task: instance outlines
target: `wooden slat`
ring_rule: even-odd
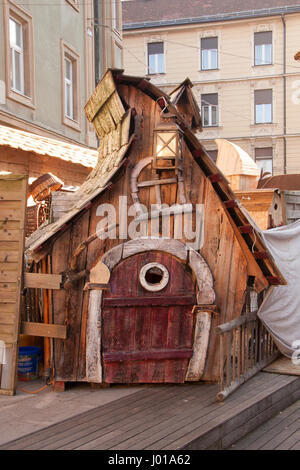
[[[67,339],[67,328],[65,325],[45,324],[41,323],[25,322],[21,322],[21,334],[32,336],[45,337],[50,338],[63,339]]]
[[[60,290],[61,287],[62,277],[61,275],[51,274],[29,273],[24,273],[24,287],[29,288],[40,288],[47,289]]]
[[[20,231],[18,230],[0,230],[0,240],[3,241],[10,241],[14,242],[15,241],[19,242],[20,240]]]
[[[150,360],[148,361],[157,360],[169,360],[176,359],[191,358],[193,353],[192,349],[185,349],[181,350],[175,349],[166,349],[168,350],[146,351],[118,352],[103,353],[104,362],[112,362],[135,361],[139,361]]]
[[[13,395],[15,391],[16,373],[17,355],[18,348],[17,344],[19,332],[20,318],[21,283],[23,264],[24,237],[25,217],[25,211],[27,196],[27,177],[23,175],[9,175],[0,177],[0,339],[6,343],[6,347],[11,346],[7,355],[7,364],[3,366],[0,381],[1,388],[0,394],[4,394]]]
[[[154,297],[143,297],[121,298],[105,298],[103,303],[104,307],[116,307],[139,306],[147,306],[145,305],[154,306],[160,306],[191,305],[195,304],[195,296],[172,296],[168,297],[166,296],[158,297],[160,296]]]

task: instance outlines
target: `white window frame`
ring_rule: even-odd
[[[219,114],[218,110],[219,106],[217,105],[202,105],[202,111],[203,127],[217,127],[219,122]],[[208,110],[208,124],[205,124],[204,118],[206,110]],[[213,119],[213,109],[215,109],[216,115],[216,119],[214,123]]]
[[[151,44],[151,42],[147,43],[147,49],[148,69],[148,75],[163,74],[165,73],[165,46],[164,41],[154,41],[163,44],[163,53],[149,54],[149,44]],[[155,57],[155,68],[150,68],[150,56],[153,57]],[[163,61],[162,59],[163,67],[162,65],[163,70],[161,71],[159,71],[159,56],[162,56]]]
[[[12,90],[25,96],[25,79],[24,58],[24,50],[23,31],[23,27],[22,23],[18,21],[14,18],[10,17],[9,20],[9,38],[10,42],[11,62],[11,86]],[[19,26],[21,30],[21,45],[13,44],[11,42],[11,22],[12,22]],[[20,75],[19,79],[20,83],[20,90],[16,85],[17,80],[16,63],[16,55],[19,54],[20,58],[20,72],[19,70]]]
[[[81,130],[81,106],[80,83],[80,57],[74,49],[68,44],[61,40],[61,81],[62,95],[61,99],[62,107],[62,123],[80,132]],[[66,72],[66,60],[71,64],[71,77],[67,77]],[[73,98],[70,108],[70,115],[67,114],[68,106],[68,101],[70,94]]]
[[[71,59],[65,55],[64,59],[65,63],[64,71],[64,75],[65,97],[65,114],[68,119],[70,119],[74,120],[74,96],[73,75],[73,63]],[[70,78],[67,77],[67,71],[66,62],[68,62],[70,66]],[[70,114],[68,114],[68,109],[70,109]]]
[[[255,48],[255,66],[268,65],[272,65],[273,61],[272,62],[273,45],[271,44],[263,44],[259,45],[256,45]],[[270,58],[270,62],[266,61],[266,50],[267,46],[270,46],[271,50]],[[257,48],[262,48],[262,51],[261,58],[262,56],[261,63],[258,63],[259,58],[258,60]]]
[[[217,70],[218,68],[218,49],[202,49],[201,54],[201,70],[205,71],[208,70]],[[212,61],[213,53],[215,54],[216,58],[216,66],[212,66]],[[204,53],[207,53],[207,67],[204,66],[205,61],[204,58]]]
[[[3,8],[4,16],[4,33],[5,55],[5,70],[6,92],[7,98],[35,110],[35,78],[34,55],[33,32],[33,20],[31,15],[21,6],[9,0],[5,0]],[[22,45],[11,44],[11,25],[10,20],[22,27]],[[20,54],[20,87],[16,87],[16,54]]]
[[[269,124],[273,122],[272,115],[272,107],[273,109],[272,103],[268,103],[266,104],[256,104],[255,111],[255,123],[258,124]],[[261,107],[262,120],[258,120],[258,107]],[[267,114],[270,114],[270,120],[267,120]],[[270,113],[268,110],[267,112],[267,107],[270,107]]]

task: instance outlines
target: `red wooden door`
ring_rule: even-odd
[[[147,252],[132,256],[119,264],[112,272],[110,283],[110,290],[104,293],[102,321],[102,352],[104,371],[104,382],[111,383],[183,383],[185,378],[189,360],[192,355],[193,331],[193,322],[192,307],[196,304],[195,284],[188,267],[167,253],[155,252]]]

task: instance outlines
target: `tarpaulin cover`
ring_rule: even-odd
[[[300,340],[300,219],[295,223],[262,232],[265,243],[274,258],[276,264],[287,282],[285,286],[272,287],[268,292],[258,312],[258,316],[272,335],[277,346],[282,353],[290,358],[295,350],[293,343]]]

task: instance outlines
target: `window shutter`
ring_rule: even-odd
[[[162,54],[164,53],[164,43],[162,42],[155,42],[151,43],[148,43],[148,53],[149,55]]]
[[[266,158],[272,158],[273,154],[273,148],[271,147],[268,147],[264,148],[255,148],[255,159]]]
[[[218,49],[218,39],[217,37],[214,37],[210,38],[202,38],[201,41],[201,49],[204,50]]]
[[[254,42],[255,46],[267,44],[272,44],[272,31],[267,31],[269,32],[262,32],[254,33]]]
[[[218,94],[216,93],[212,93],[214,94],[205,94],[201,95],[201,100],[202,106],[207,106],[211,105],[218,106]]]
[[[255,105],[266,104],[272,104],[272,89],[267,89],[269,90],[256,90],[255,93]]]

